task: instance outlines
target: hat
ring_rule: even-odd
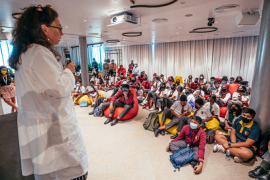
[[[197,116],[193,116],[193,119],[199,123],[200,125],[202,122],[202,121],[201,117]]]
[[[122,86],[121,84],[122,88],[126,88],[129,89],[129,84],[122,84]]]

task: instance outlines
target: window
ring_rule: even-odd
[[[10,56],[13,49],[13,46],[11,45],[9,41],[2,41],[0,45],[0,66],[4,65],[8,67],[9,67],[8,62]]]

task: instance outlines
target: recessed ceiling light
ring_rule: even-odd
[[[142,44],[141,42],[140,44]]]
[[[231,36],[227,36],[225,37],[229,37]]]
[[[185,39],[184,41],[186,41]]]
[[[179,32],[174,33],[177,34],[179,34]]]
[[[186,14],[185,17],[189,17],[193,16],[193,14]]]
[[[202,39],[206,39],[208,38],[204,38]]]
[[[166,41],[169,42],[171,41]]]
[[[254,35],[258,35],[260,34],[256,34]]]
[[[112,10],[107,13],[110,13],[115,12],[115,10]]]
[[[68,28],[68,26],[65,26],[65,28]]]
[[[214,23],[218,23],[220,22],[216,22]]]
[[[125,40],[124,38],[123,40]]]
[[[236,27],[242,27],[244,25],[239,25]]]
[[[182,25],[181,27],[177,27],[178,29],[183,28]]]
[[[153,29],[151,32],[155,32]]]
[[[64,46],[66,46],[65,44]]]
[[[137,39],[136,37],[135,39]]]
[[[260,18],[262,17],[261,15]]]

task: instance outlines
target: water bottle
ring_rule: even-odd
[[[261,142],[259,149],[259,154],[262,155],[263,155],[263,150],[262,152],[263,146],[263,142]]]
[[[184,80],[184,84],[186,84],[186,80]]]
[[[230,152],[231,151],[227,150],[225,159],[228,161],[230,160]]]
[[[231,131],[231,129],[228,129],[228,134],[230,137]]]

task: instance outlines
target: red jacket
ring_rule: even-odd
[[[138,79],[140,82],[141,84],[143,82],[143,78],[148,76],[142,75],[144,76],[139,75],[138,78]]]
[[[120,67],[117,72],[119,77],[122,72],[125,76],[126,72],[126,69],[122,67],[123,68]]]
[[[128,93],[128,99],[125,99],[124,94],[122,90],[118,91],[118,92],[115,96],[114,95],[111,101],[114,102],[119,98],[121,99],[119,101],[124,103],[128,105],[134,104],[135,103],[134,100],[134,95],[130,90]]]
[[[120,87],[123,82],[121,79],[120,81],[116,81],[114,86],[116,87]]]
[[[193,144],[194,146],[198,146],[199,147],[198,154],[199,162],[203,162],[204,160],[205,147],[206,141],[206,134],[204,130],[200,127],[199,129],[193,130],[190,127],[190,125],[185,125],[181,131],[178,137],[171,141],[172,142],[181,140],[185,140],[191,147],[191,143],[190,132],[191,132],[192,141],[194,141]],[[197,135],[195,134],[197,133]],[[195,136],[196,135],[196,138]]]
[[[201,85],[199,82],[195,84],[193,81],[190,86],[190,87],[192,90],[196,90],[198,86],[202,86]]]
[[[151,89],[151,85],[150,81],[145,82],[143,81],[141,85],[142,86],[146,89]]]

